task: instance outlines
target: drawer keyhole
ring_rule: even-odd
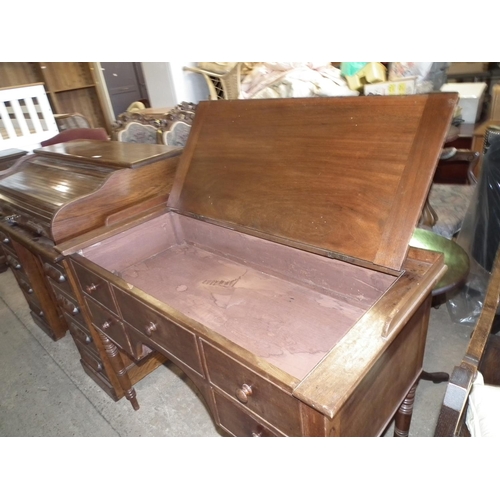
[[[245,404],[248,402],[249,398],[252,394],[252,387],[246,384],[243,384],[236,392],[236,396],[239,401]]]
[[[99,285],[97,284],[91,283],[91,284],[86,286],[85,289],[87,293],[91,294],[96,291]]]
[[[155,323],[151,322],[145,328],[145,332],[148,337],[151,337],[153,333],[157,330],[157,326]]]

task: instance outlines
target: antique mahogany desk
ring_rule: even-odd
[[[228,434],[239,436],[379,436],[396,414],[397,435],[407,435],[414,391],[421,372],[433,286],[446,271],[442,254],[407,247],[426,197],[458,95],[438,93],[418,96],[207,101],[200,103],[189,139],[181,157],[168,203],[162,211],[96,231],[59,245],[82,308],[98,333],[135,358],[144,346],[165,355],[191,378],[203,395],[216,423]],[[125,374],[120,380],[133,401],[135,392]]]
[[[125,394],[105,353],[105,344],[87,325],[81,313],[72,288],[61,263],[62,255],[54,250],[54,245],[93,229],[110,224],[166,203],[181,150],[165,146],[79,140],[38,149],[0,177],[0,244],[29,305],[33,319],[52,339],[58,340],[69,330],[79,350],[84,370],[116,400]],[[124,351],[121,354],[125,368],[132,380],[138,380],[164,361],[163,355],[146,349],[136,354],[137,362]]]

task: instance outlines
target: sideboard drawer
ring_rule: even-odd
[[[132,334],[137,336],[137,340],[142,340],[146,345],[150,344],[159,346],[165,351],[167,356],[172,355],[202,376],[203,373],[201,359],[198,348],[195,335],[187,330],[173,323],[131,295],[117,288],[113,287],[115,296],[121,312],[123,320],[130,324],[136,330],[131,330]]]
[[[281,434],[275,433],[265,426],[254,419],[251,415],[223,396],[215,392],[214,396],[217,410],[218,422],[222,428],[231,434],[237,437],[274,437],[281,436]]]
[[[107,281],[96,274],[73,261],[71,263],[76,274],[82,291],[99,303],[114,313],[118,313],[115,303],[112,296],[110,287]]]
[[[299,401],[276,386],[247,368],[237,361],[231,358],[213,346],[203,341],[202,344],[210,382],[247,409],[255,413],[288,436],[296,436],[301,434],[299,407]]]

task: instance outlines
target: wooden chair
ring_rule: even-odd
[[[61,132],[55,136],[51,138],[41,142],[41,146],[43,147],[74,140],[82,139],[106,141],[109,140],[107,132],[104,128],[72,128]]]
[[[198,67],[184,67],[184,70],[189,71],[203,75],[208,87],[210,100],[221,100],[238,99],[240,94],[241,72],[242,63],[238,62],[229,71],[221,72],[221,73]]]
[[[115,140],[126,142],[162,144],[172,146],[184,147],[192,125],[196,108],[194,103],[183,102],[161,115],[150,116],[138,113],[124,113],[120,114],[114,125],[113,135]]]
[[[491,333],[494,325],[499,304],[500,286],[500,249],[497,251],[482,310],[473,332],[465,354],[460,365],[455,367],[449,381],[435,431],[435,437],[463,437],[493,435],[500,436],[500,337]]]
[[[67,113],[65,114],[58,114],[54,115],[56,122],[60,132],[70,129],[81,128],[92,128],[90,121],[83,115],[79,113]]]
[[[192,103],[183,102],[171,110],[162,117],[160,121],[161,123],[159,130],[159,142],[168,146],[185,147],[195,115],[196,106]]]
[[[114,140],[121,142],[134,143],[141,143],[158,144],[158,137],[159,121],[154,118],[146,117],[138,113],[132,112],[126,112],[119,115],[113,126],[112,136]]]

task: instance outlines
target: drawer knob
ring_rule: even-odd
[[[86,286],[85,289],[87,293],[91,294],[96,291],[99,285],[97,284],[91,283],[91,284]]]
[[[247,403],[249,398],[252,394],[252,387],[246,384],[243,384],[240,389],[239,388],[236,392],[236,396],[239,401],[245,404]]]
[[[21,267],[20,263],[15,260],[12,256],[8,255],[7,257],[7,261],[13,268],[18,270],[22,268]]]
[[[64,274],[60,272],[56,269],[47,264],[44,264],[44,266],[45,274],[55,281],[59,283],[62,283],[66,281],[66,278]]]
[[[145,332],[148,337],[151,337],[153,333],[157,330],[157,326],[155,323],[151,322],[145,328]]]
[[[65,311],[74,316],[76,315],[80,312],[78,307],[76,306],[70,301],[64,297],[60,295],[56,298],[58,302]]]
[[[102,325],[102,327],[101,325],[102,330],[106,330],[110,328],[112,325],[112,324],[111,320],[107,320],[109,321],[105,321]]]
[[[4,237],[2,241],[5,245],[6,244],[10,243],[10,239],[8,237]]]

